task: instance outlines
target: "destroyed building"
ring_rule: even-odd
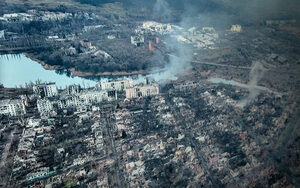
[[[0,39],[5,39],[5,30],[0,30]]]
[[[233,32],[238,32],[236,33],[242,32],[242,26],[240,25],[232,25],[230,31]]]
[[[34,24],[25,20],[27,15],[20,15],[0,19],[4,26],[12,24],[11,29],[25,21],[22,33],[2,27],[8,43],[13,43],[15,39],[8,34],[15,35],[21,40],[30,36],[40,36],[44,42],[52,44],[53,50],[45,48],[46,53],[36,56],[40,52],[34,50],[29,56],[40,60],[50,54],[52,60],[43,62],[65,71],[54,60],[58,60],[57,51],[66,56],[67,70],[90,79],[100,79],[96,86],[75,85],[64,87],[64,82],[58,83],[63,89],[58,90],[54,83],[38,84],[31,89],[32,85],[20,88],[6,88],[0,85],[0,187],[44,187],[48,188],[65,187],[244,187],[299,187],[299,116],[299,78],[300,58],[298,37],[294,36],[299,28],[291,27],[294,22],[275,20],[257,24],[245,23],[236,18],[228,22],[215,10],[217,22],[204,13],[194,20],[178,19],[186,13],[179,11],[173,12],[170,20],[162,21],[154,15],[147,19],[148,8],[140,14],[135,12],[126,12],[124,3],[112,3],[89,9],[87,3],[81,13],[78,5],[72,14],[62,13],[72,9],[64,6],[54,7],[55,12],[50,12],[34,10],[25,12],[36,21],[49,20],[38,28],[52,28],[39,34],[33,30],[28,36],[26,27]],[[133,65],[135,61],[139,67],[158,63],[157,70],[150,67],[125,72],[120,68]],[[77,60],[93,67],[88,70],[76,68]],[[133,56],[139,53],[142,59],[149,59],[149,64],[143,64]],[[126,78],[114,74],[130,74],[135,72],[143,74]],[[112,72],[102,72],[97,68],[102,65],[109,67]],[[70,17],[77,17],[77,20],[64,20]],[[123,60],[130,60],[130,64],[125,64]],[[22,100],[13,100],[19,95]],[[257,60],[260,64],[250,64]],[[93,10],[99,11],[93,16]],[[253,67],[260,67],[256,72]],[[25,3],[27,7],[32,0]],[[71,27],[63,29],[66,24]],[[168,64],[159,64],[164,61]],[[237,23],[242,25],[231,25]]]
[[[144,36],[140,35],[136,36],[131,36],[131,44],[132,44],[138,47],[144,44]]]
[[[10,99],[6,100],[1,100],[0,103],[0,114],[3,114],[13,116],[21,115],[26,114],[25,104],[24,104],[22,100],[18,99],[14,100],[9,100]]]
[[[126,98],[131,99],[131,98],[144,97],[156,95],[160,94],[159,93],[159,86],[155,84],[151,85],[148,85],[136,86],[129,88],[128,88],[125,90],[126,94]]]
[[[115,91],[101,90],[100,91],[96,90],[83,90],[83,91],[76,93],[65,95],[61,94],[61,95],[55,98],[50,98],[38,99],[37,102],[37,107],[40,114],[44,115],[51,114],[55,114],[58,109],[64,109],[74,107],[79,107],[90,106],[94,104],[100,103],[104,101],[110,101],[117,100],[117,94]],[[69,91],[69,87],[67,90]]]
[[[69,95],[80,93],[81,89],[80,85],[70,85],[69,87],[68,85],[67,91]]]
[[[53,108],[53,103],[48,99],[38,99],[37,102],[37,108],[40,114],[47,114],[52,113],[54,109]]]
[[[51,97],[56,96],[58,95],[58,91],[55,83],[43,83],[45,84],[40,84],[33,86],[33,90],[35,94],[36,94],[40,97],[42,98],[47,97]]]
[[[89,105],[87,104],[97,103],[101,102],[105,100],[109,101],[116,100],[117,98],[117,93],[115,92],[111,92],[107,90],[101,90],[99,91],[84,91],[81,93],[80,93],[79,97],[83,102],[84,104]]]
[[[179,31],[176,35],[172,36],[175,37],[179,42],[193,45],[194,47],[204,49],[214,49],[216,48],[215,45],[219,36],[215,29],[212,27],[206,27],[200,28],[192,27],[186,31],[180,32]]]
[[[172,26],[171,24],[157,23],[159,22],[149,21],[145,21],[147,22],[143,22],[142,26],[139,27],[135,30],[137,34],[138,33],[142,34],[149,33],[154,33],[152,34],[158,33],[162,35],[173,32],[174,31]]]
[[[96,86],[96,88],[100,89],[101,90],[112,90],[121,91],[127,88],[132,87],[133,87],[133,80],[130,78],[126,78],[122,80],[118,80],[110,81],[108,80],[99,82]]]
[[[3,14],[1,18],[0,16],[0,20],[4,20],[4,21],[12,23],[15,22],[23,22],[42,21],[58,21],[70,18],[72,17],[72,14],[70,13],[57,12],[43,11],[29,10],[25,13],[26,12],[17,13],[13,13]]]

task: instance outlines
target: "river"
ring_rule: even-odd
[[[101,80],[114,79],[121,79],[127,77],[133,78],[135,85],[144,81],[145,76],[149,76],[154,78],[157,82],[162,83],[166,82],[168,80],[175,80],[178,78],[169,72],[171,71],[158,72],[146,75],[115,76],[97,76],[85,78],[74,76],[67,75],[66,73],[58,73],[63,71],[47,70],[43,68],[43,66],[37,62],[27,57],[23,54],[8,54],[4,55],[0,55],[0,83],[4,85],[4,87],[11,88],[16,87],[25,86],[25,83],[33,82],[34,84],[38,79],[42,82],[55,82],[58,88],[64,88],[69,85],[75,84],[79,84],[83,87],[94,87],[97,82]]]
[[[4,86],[9,88],[14,87],[19,87],[20,85],[25,86],[25,83],[35,82],[35,81],[39,80],[42,82],[55,82],[59,88],[63,88],[68,85],[75,84],[79,84],[86,87],[93,87],[97,82],[95,81],[78,77],[67,76],[67,74],[59,74],[53,70],[45,70],[40,63],[34,61],[27,57],[23,54],[9,54],[5,55],[0,55],[0,81]]]

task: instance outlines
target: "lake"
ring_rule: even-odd
[[[45,70],[42,65],[37,62],[30,59],[23,54],[8,54],[6,55],[0,55],[0,81],[4,86],[9,88],[12,87],[19,87],[20,85],[25,86],[25,83],[35,82],[36,80],[40,80],[43,82],[55,82],[58,88],[63,88],[68,85],[76,84],[80,84],[82,86],[89,87],[93,87],[98,82],[79,77],[69,77],[65,74],[59,74],[54,71],[56,70]]]

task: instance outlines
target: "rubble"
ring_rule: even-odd
[[[141,34],[145,34],[149,32],[153,34],[157,33],[162,35],[172,33],[174,30],[179,28],[178,26],[174,26],[170,24],[165,24],[152,21],[146,21],[148,22],[143,22],[141,26],[136,29],[135,32]]]
[[[4,114],[14,116],[25,114],[26,114],[25,104],[21,99],[17,100],[11,100],[7,99],[9,100],[4,100],[0,101],[0,114]]]
[[[215,49],[215,44],[217,41],[219,36],[213,27],[204,27],[200,30],[195,27],[193,27],[189,29],[185,32],[182,32],[182,34],[173,36],[180,42],[181,42],[193,45],[195,48],[208,49]]]
[[[297,118],[299,101],[296,95],[298,79],[293,71],[285,67],[287,62],[297,68],[298,55],[289,56],[285,53],[286,49],[278,50],[269,46],[259,47],[270,38],[257,37],[249,39],[249,35],[256,35],[254,31],[247,27],[239,35],[231,34],[228,30],[224,33],[218,33],[211,27],[199,28],[193,27],[178,37],[182,42],[195,45],[203,61],[193,62],[193,70],[175,80],[159,85],[152,79],[145,79],[143,83],[137,85],[131,78],[108,80],[102,80],[93,88],[82,88],[76,84],[58,91],[55,85],[51,84],[51,92],[46,83],[34,87],[35,93],[16,100],[27,112],[14,115],[7,112],[0,119],[1,158],[7,159],[4,166],[1,160],[1,173],[9,174],[8,183],[14,186],[59,187],[69,185],[81,187],[207,187],[262,187],[293,187],[288,175],[281,167],[285,166],[292,173],[297,171],[298,157],[298,133]],[[249,93],[250,65],[253,57],[261,59],[267,70],[261,80],[252,87],[263,91],[259,93],[243,108],[239,108],[235,105]],[[148,32],[171,32],[166,25],[144,25]],[[84,40],[81,46],[92,51],[93,45]],[[6,100],[1,100],[0,104],[8,104]],[[242,61],[228,61],[236,58]],[[264,50],[262,54],[256,51]],[[4,155],[8,150],[10,155]],[[261,32],[257,36],[264,36]],[[217,44],[222,47],[216,49]],[[290,51],[297,49],[290,47]]]
[[[242,26],[240,25],[232,25],[230,30],[231,32],[235,32],[239,33],[242,32]]]
[[[136,46],[142,46],[140,45],[144,44],[144,36],[139,36],[141,35],[137,36],[131,36],[131,44],[135,45]]]
[[[26,12],[28,13],[16,13],[4,14],[0,19],[1,20],[8,22],[28,22],[41,20],[44,21],[56,21],[66,19],[72,18],[70,17],[74,16],[70,13],[54,12],[46,11],[42,11],[30,10]]]

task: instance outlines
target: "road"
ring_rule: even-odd
[[[7,157],[9,153],[9,149],[10,150],[13,139],[13,136],[16,130],[16,126],[10,133],[8,137],[8,139],[3,152],[2,154],[0,166],[0,169],[4,167],[6,162],[7,162]]]
[[[115,106],[109,106],[111,107],[106,107],[102,108],[101,113],[101,118],[102,122],[100,123],[104,124],[105,128],[105,137],[104,137],[106,149],[106,155],[109,156],[115,161],[114,166],[108,174],[108,178],[109,186],[112,187],[126,187],[124,181],[121,181],[125,178],[121,178],[124,176],[120,176],[120,170],[119,168],[121,163],[120,162],[120,156],[116,149],[116,145],[114,135],[114,131],[115,127],[114,122],[113,124],[114,118]]]

